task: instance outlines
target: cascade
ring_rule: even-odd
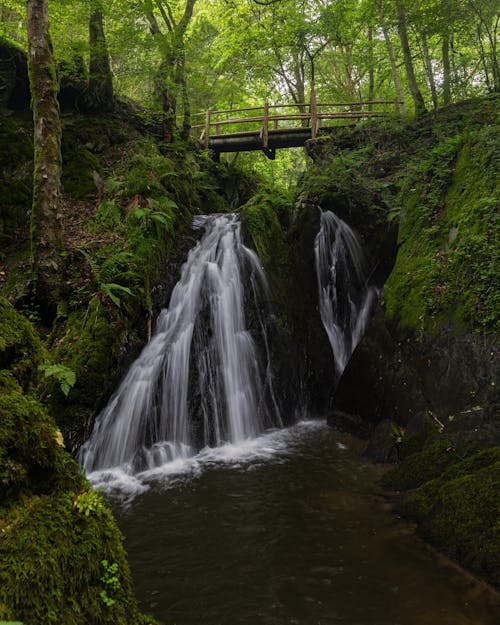
[[[201,239],[190,252],[181,272],[180,278],[173,290],[168,308],[161,311],[150,343],[146,345],[97,419],[92,434],[80,451],[79,460],[88,472],[117,467],[130,474],[161,466],[170,461],[189,457],[205,446],[219,446],[226,442],[237,443],[257,435],[267,428],[282,425],[273,391],[265,315],[268,285],[257,255],[242,243],[240,217],[235,214],[196,216],[192,227],[205,231]]]
[[[330,211],[323,211],[321,215],[321,225],[315,241],[315,258],[319,297],[319,308],[321,319],[329,339],[334,358],[336,373],[340,377],[351,355],[362,336],[378,298],[378,290],[368,282],[369,277],[362,249],[354,232],[345,222]]]

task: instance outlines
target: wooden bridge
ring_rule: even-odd
[[[192,125],[192,130],[202,145],[218,155],[223,152],[234,152],[262,150],[270,159],[274,159],[276,149],[304,146],[307,140],[312,139],[325,132],[331,132],[334,127],[362,119],[382,117],[399,112],[401,104],[400,100],[377,100],[331,103],[317,103],[313,91],[310,103],[292,104],[265,104],[261,106],[198,113],[205,117],[204,123]],[[299,112],[289,112],[292,108]]]

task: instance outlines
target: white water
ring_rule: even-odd
[[[332,349],[337,376],[340,376],[345,368],[349,359],[362,336],[378,298],[378,290],[368,284],[368,274],[362,249],[355,234],[347,224],[330,211],[324,211],[321,215],[321,227],[315,241],[315,255],[319,297],[319,312]]]
[[[159,466],[131,474],[119,467],[115,467],[94,471],[87,476],[94,487],[98,488],[116,501],[126,504],[131,502],[136,496],[153,488],[163,490],[177,487],[181,483],[185,483],[198,478],[206,471],[214,467],[231,467],[231,469],[249,471],[257,469],[260,465],[270,463],[282,463],[294,455],[296,446],[303,442],[305,434],[311,431],[328,428],[324,421],[317,420],[299,421],[291,427],[267,431],[254,438],[245,440],[239,443],[226,443],[218,447],[206,447],[194,455],[174,460]],[[338,449],[343,450],[347,448],[339,442]]]
[[[227,444],[240,445],[272,426],[282,426],[272,389],[272,376],[269,364],[261,361],[269,354],[260,357],[245,315],[246,302],[254,308],[254,334],[259,334],[266,351],[265,321],[259,315],[268,286],[257,256],[241,242],[241,223],[236,215],[214,215],[195,218],[194,227],[206,229],[202,239],[191,251],[172,294],[169,306],[160,313],[152,340],[143,350],[98,418],[91,436],[81,449],[79,458],[93,483],[104,483],[115,480],[136,487],[137,476],[168,466],[173,470],[195,455],[199,449]]]

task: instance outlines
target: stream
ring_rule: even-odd
[[[334,431],[320,421],[306,421],[284,430],[275,430],[249,441],[205,450],[191,458],[172,462],[131,479],[124,474],[122,484],[112,483],[111,499],[124,536],[136,589],[143,610],[171,625],[497,625],[495,600],[482,585],[436,554],[415,536],[412,526],[394,516],[376,483],[383,470],[362,458],[363,442]]]

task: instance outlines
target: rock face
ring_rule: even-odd
[[[389,420],[406,430],[404,445],[406,455],[417,447],[417,438],[424,438],[431,433],[446,436],[465,454],[500,442],[500,435],[498,373],[500,366],[500,354],[496,336],[485,337],[472,333],[459,335],[451,329],[445,329],[436,337],[418,337],[413,333],[384,318],[383,310],[379,310],[343,374],[335,394],[334,410],[352,413],[362,418],[374,431],[381,421]],[[384,459],[390,450],[371,447],[371,451],[377,459]],[[335,425],[335,411],[330,414],[330,422]]]
[[[0,39],[0,82],[3,87],[0,91],[0,108],[8,108],[14,110],[23,110],[29,108],[30,104],[30,93],[26,55],[22,50],[11,44],[5,41]]]

